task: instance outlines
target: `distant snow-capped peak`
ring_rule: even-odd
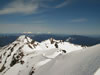
[[[65,40],[68,42],[73,41],[71,40],[75,40],[75,38],[71,37],[69,37]]]

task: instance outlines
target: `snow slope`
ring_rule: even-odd
[[[35,74],[35,72],[39,69],[44,65],[45,65],[50,62],[54,61],[58,56],[65,55],[67,56],[68,53],[79,50],[83,49],[84,48],[79,45],[75,45],[68,42],[65,42],[61,40],[56,40],[52,38],[44,41],[43,42],[39,42],[35,41],[28,37],[24,35],[21,36],[16,40],[12,43],[8,45],[1,48],[0,51],[0,75],[30,75]]]
[[[100,70],[98,70],[100,67],[100,44],[89,48],[84,49],[80,51],[76,51],[71,53],[69,53],[66,55],[60,55],[58,56],[54,59],[48,63],[37,70],[33,75],[100,75]]]
[[[95,73],[94,75],[100,75],[100,67]]]

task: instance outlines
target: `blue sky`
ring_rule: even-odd
[[[36,33],[38,32],[45,33],[52,32],[50,33],[65,34],[71,34],[88,35],[100,35],[100,1],[98,0],[0,0],[0,33],[15,33],[30,32]]]

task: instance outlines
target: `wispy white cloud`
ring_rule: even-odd
[[[80,18],[78,19],[73,19],[69,22],[87,22],[89,20],[85,18]]]
[[[5,14],[19,13],[21,13],[24,14],[22,13],[27,14],[34,13],[38,10],[39,6],[38,3],[35,3],[31,1],[19,0],[14,0],[14,1],[5,6],[1,11],[0,9],[0,15]]]
[[[56,4],[56,5],[52,7],[51,4],[54,3],[56,3],[54,2],[58,0],[13,0],[13,1],[9,3],[0,10],[0,15],[9,14],[17,13],[26,14],[31,14],[40,12],[43,10],[39,11],[41,7],[44,8],[60,8],[65,6],[69,4],[69,1],[72,1],[70,0],[66,0],[63,2],[59,4]],[[50,2],[50,6],[48,5]]]
[[[62,3],[55,6],[55,8],[60,8],[65,6],[69,4],[69,0],[68,0],[66,1],[65,1]]]
[[[54,6],[53,6],[46,4],[42,3],[41,6],[45,8],[61,8],[69,4],[71,0],[64,0],[62,3],[58,4],[57,4]],[[51,2],[54,2],[56,0],[51,0]]]

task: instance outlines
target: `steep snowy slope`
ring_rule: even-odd
[[[100,75],[100,71],[98,70],[100,67],[100,44],[89,48],[84,49],[80,51],[76,51],[68,54],[66,55],[60,55],[55,58],[51,61],[37,70],[36,71],[33,75]]]
[[[63,40],[56,40],[52,38],[44,41],[40,43],[35,41],[24,35],[23,35],[21,36],[16,40],[12,43],[8,45],[1,48],[0,53],[0,75],[13,75],[11,74],[16,75],[31,75],[42,66],[51,61],[55,59],[57,56],[65,54],[64,55],[66,54],[67,51],[67,53],[78,50],[82,49],[84,48],[78,45],[76,45],[66,42],[61,41]]]
[[[94,75],[100,75],[100,67],[95,73]]]
[[[33,45],[33,43],[32,39],[30,39],[30,38],[25,36],[25,35],[21,36],[17,39],[17,40],[10,44],[2,48],[1,47],[0,54],[0,72],[4,72],[3,71],[5,72],[15,65],[15,64],[19,63],[23,64],[25,62],[21,59],[26,55],[28,55],[28,54],[33,52],[34,45],[35,45],[38,43],[36,42],[35,44],[35,41]]]

